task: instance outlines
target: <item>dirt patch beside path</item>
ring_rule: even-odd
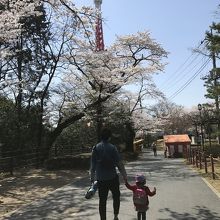
[[[80,178],[88,175],[88,171],[84,170],[68,170],[50,171],[38,169],[34,169],[30,170],[24,170],[17,172],[15,172],[13,176],[4,177],[4,178],[0,176],[0,216],[17,209],[24,205],[25,205],[37,199],[41,198],[45,196],[49,193],[55,190]]]

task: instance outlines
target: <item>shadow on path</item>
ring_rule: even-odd
[[[210,211],[207,207],[203,207],[197,206],[193,208],[196,212],[196,214],[182,213],[180,213],[173,211],[169,208],[160,209],[159,212],[166,212],[170,217],[170,219],[187,220],[220,220],[219,214],[215,212]],[[157,220],[167,220],[167,218],[160,218]]]
[[[146,177],[148,186],[157,186],[157,195],[150,199],[150,208],[147,214],[147,219],[152,220],[200,220],[220,220],[220,209],[219,200],[215,194],[206,186],[199,176],[185,165],[183,159],[164,159],[162,153],[158,152],[159,156],[155,157],[148,151],[142,155],[138,161],[129,162],[126,167],[129,176],[129,180],[132,184],[137,173],[143,173]],[[0,219],[9,220],[65,220],[99,220],[98,209],[98,195],[96,194],[94,198],[88,201],[84,197],[85,192],[89,184],[89,177],[86,178],[82,178],[51,193],[48,196],[20,209],[13,213]],[[122,183],[121,186],[121,199],[120,220],[136,220],[136,213],[134,210],[132,199],[132,192],[127,189]],[[109,197],[107,209],[108,220],[113,219],[112,208],[112,199]]]

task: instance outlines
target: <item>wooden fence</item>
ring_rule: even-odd
[[[44,149],[40,148],[41,152],[38,151],[38,148],[33,148],[28,150],[20,152],[21,151],[7,151],[7,156],[4,156],[0,155],[0,174],[3,173],[9,173],[13,175],[14,170],[26,167],[32,168],[31,167],[39,168],[39,167],[44,165]],[[84,153],[91,152],[91,148],[74,148],[74,146],[60,146],[56,148],[51,150],[49,158],[50,157],[51,158],[60,156],[61,157],[69,156]],[[13,155],[14,156],[9,156],[9,155]]]
[[[206,155],[206,153],[198,149],[191,149],[187,151],[187,161],[194,166],[195,166],[200,169],[204,169],[205,173],[209,174],[210,173],[212,177],[212,179],[219,179],[220,177],[220,158],[215,158],[210,154],[211,155]]]

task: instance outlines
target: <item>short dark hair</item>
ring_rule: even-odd
[[[106,128],[103,128],[101,132],[101,139],[103,140],[107,140],[111,137],[112,133],[110,129]]]

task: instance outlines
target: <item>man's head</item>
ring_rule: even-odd
[[[101,132],[101,139],[105,141],[108,141],[112,134],[110,129],[106,128],[103,128]]]

